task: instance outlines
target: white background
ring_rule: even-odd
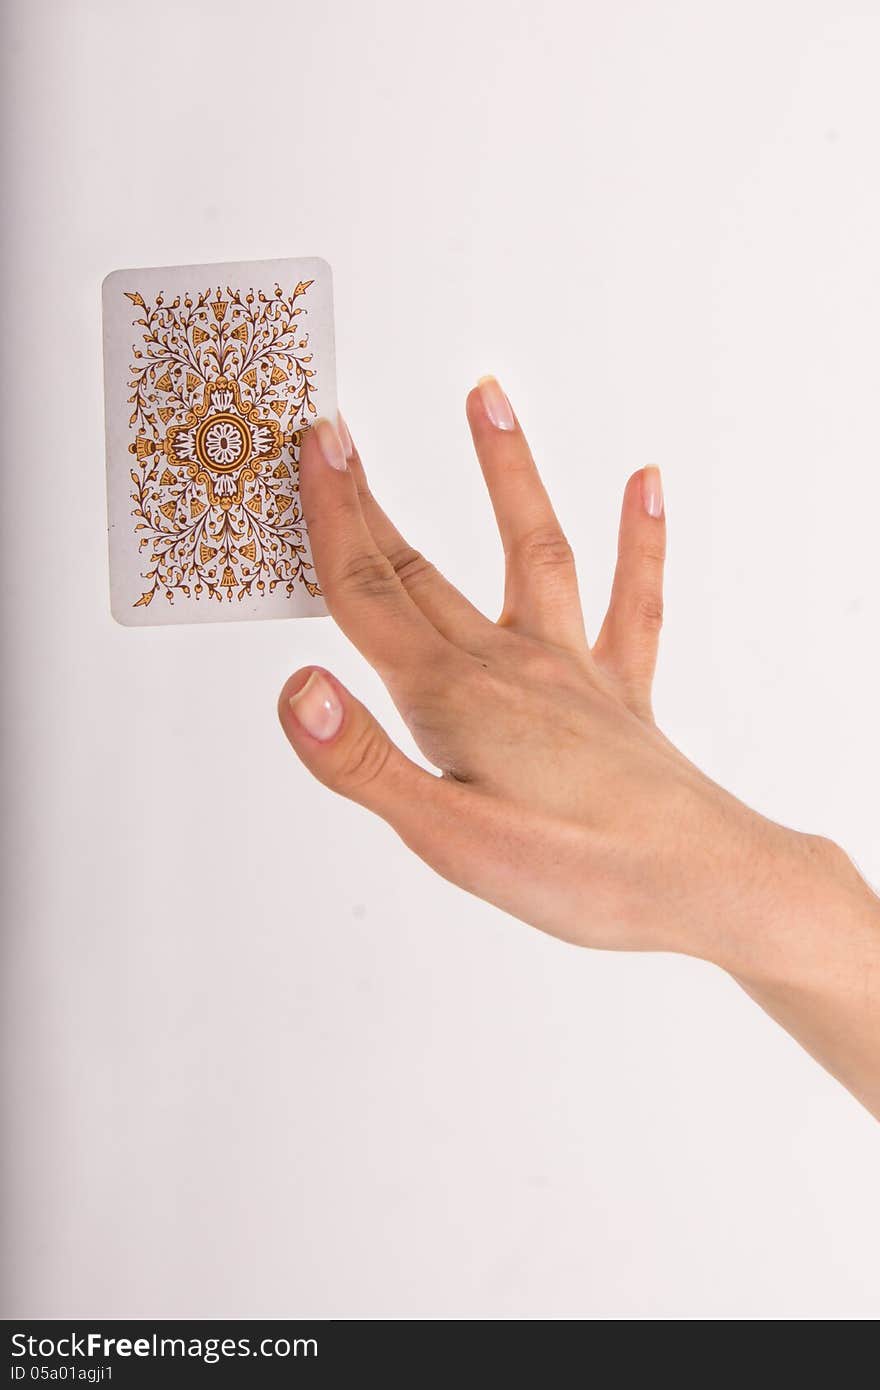
[[[463,396],[480,373],[497,371],[526,425],[575,548],[594,633],[610,582],[619,495],[629,470],[649,462],[663,466],[670,526],[668,613],[656,708],[663,728],[714,777],[768,814],[840,840],[875,880],[880,877],[877,801],[880,227],[880,5],[839,0],[542,3],[86,3],[21,0],[6,5],[3,350],[7,954],[5,974],[7,1316],[461,1316],[638,1319],[870,1318],[880,1313],[877,1125],[719,972],[686,959],[581,953],[540,936],[434,878],[376,821],[312,783],[283,742],[273,707],[282,680],[306,660],[328,665],[405,739],[377,679],[328,621],[124,631],[110,620],[106,558],[99,307],[101,278],[114,267],[319,254],[335,268],[341,400],[383,500],[412,539],[493,612],[500,598],[500,555],[463,419]]]

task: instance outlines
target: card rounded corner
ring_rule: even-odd
[[[333,281],[333,270],[331,264],[323,257],[317,256],[310,258],[314,266],[320,269],[329,281],[332,287]]]
[[[115,624],[123,628],[130,629],[138,624],[132,621],[130,610],[127,606],[121,609],[112,597],[109,606],[111,616]]]
[[[102,280],[100,288],[102,299],[105,299],[116,281],[127,273],[124,269],[114,269],[106,274]]]

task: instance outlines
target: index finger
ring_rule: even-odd
[[[448,644],[409,598],[389,560],[378,548],[363,518],[354,477],[349,469],[340,436],[331,421],[321,419],[305,433],[299,454],[300,494],[318,579],[331,616],[372,665],[381,671],[399,668],[405,662],[432,661]]]

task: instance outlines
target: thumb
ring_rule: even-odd
[[[585,855],[583,832],[576,826],[565,827],[520,809],[512,820],[507,809],[490,798],[421,769],[401,752],[369,712],[331,674],[319,668],[303,668],[288,679],[279,697],[279,716],[287,738],[308,770],[329,788],[383,817],[413,852],[447,880],[544,930],[572,940],[569,923],[579,918]],[[512,863],[530,866],[525,878],[511,871]]]
[[[284,685],[278,702],[279,717],[288,740],[311,774],[332,790],[359,803],[395,825],[403,813],[431,791],[437,780],[406,757],[364,706],[329,673],[319,668],[304,668],[292,675]]]

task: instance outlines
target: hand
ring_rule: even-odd
[[[835,844],[777,826],[747,808],[703,775],[659,732],[652,717],[651,690],[661,620],[665,519],[659,473],[651,467],[632,475],[624,491],[617,564],[608,612],[592,649],[585,636],[573,559],[509,402],[491,377],[469,395],[466,411],[507,557],[502,617],[493,624],[406,542],[369,492],[360,458],[343,423],[318,422],[303,441],[299,485],[317,572],[332,616],[381,675],[421,750],[442,776],[421,769],[395,746],[364,707],[325,670],[302,668],[284,686],[278,708],[287,738],[310,771],[328,786],[384,817],[411,848],[444,877],[535,926],[579,945],[679,951],[708,959],[726,968],[756,1000],[880,1117],[880,903]]]
[[[765,880],[784,854],[794,867],[807,850],[798,837],[758,817],[703,776],[656,728],[651,711],[651,688],[660,629],[666,527],[659,471],[649,467],[630,478],[623,498],[618,561],[607,617],[592,650],[585,635],[573,558],[506,395],[492,378],[470,393],[466,410],[506,555],[505,605],[497,623],[486,618],[403,539],[368,490],[362,464],[346,430],[322,421],[305,437],[299,483],[317,571],[332,616],[380,674],[424,755],[444,774],[436,778],[404,756],[363,707],[326,672],[301,670],[288,681],[279,704],[284,731],[308,768],[325,784],[383,816],[413,850],[445,877],[524,920],[572,942],[594,946],[709,953],[722,897],[725,929],[767,910]]]

